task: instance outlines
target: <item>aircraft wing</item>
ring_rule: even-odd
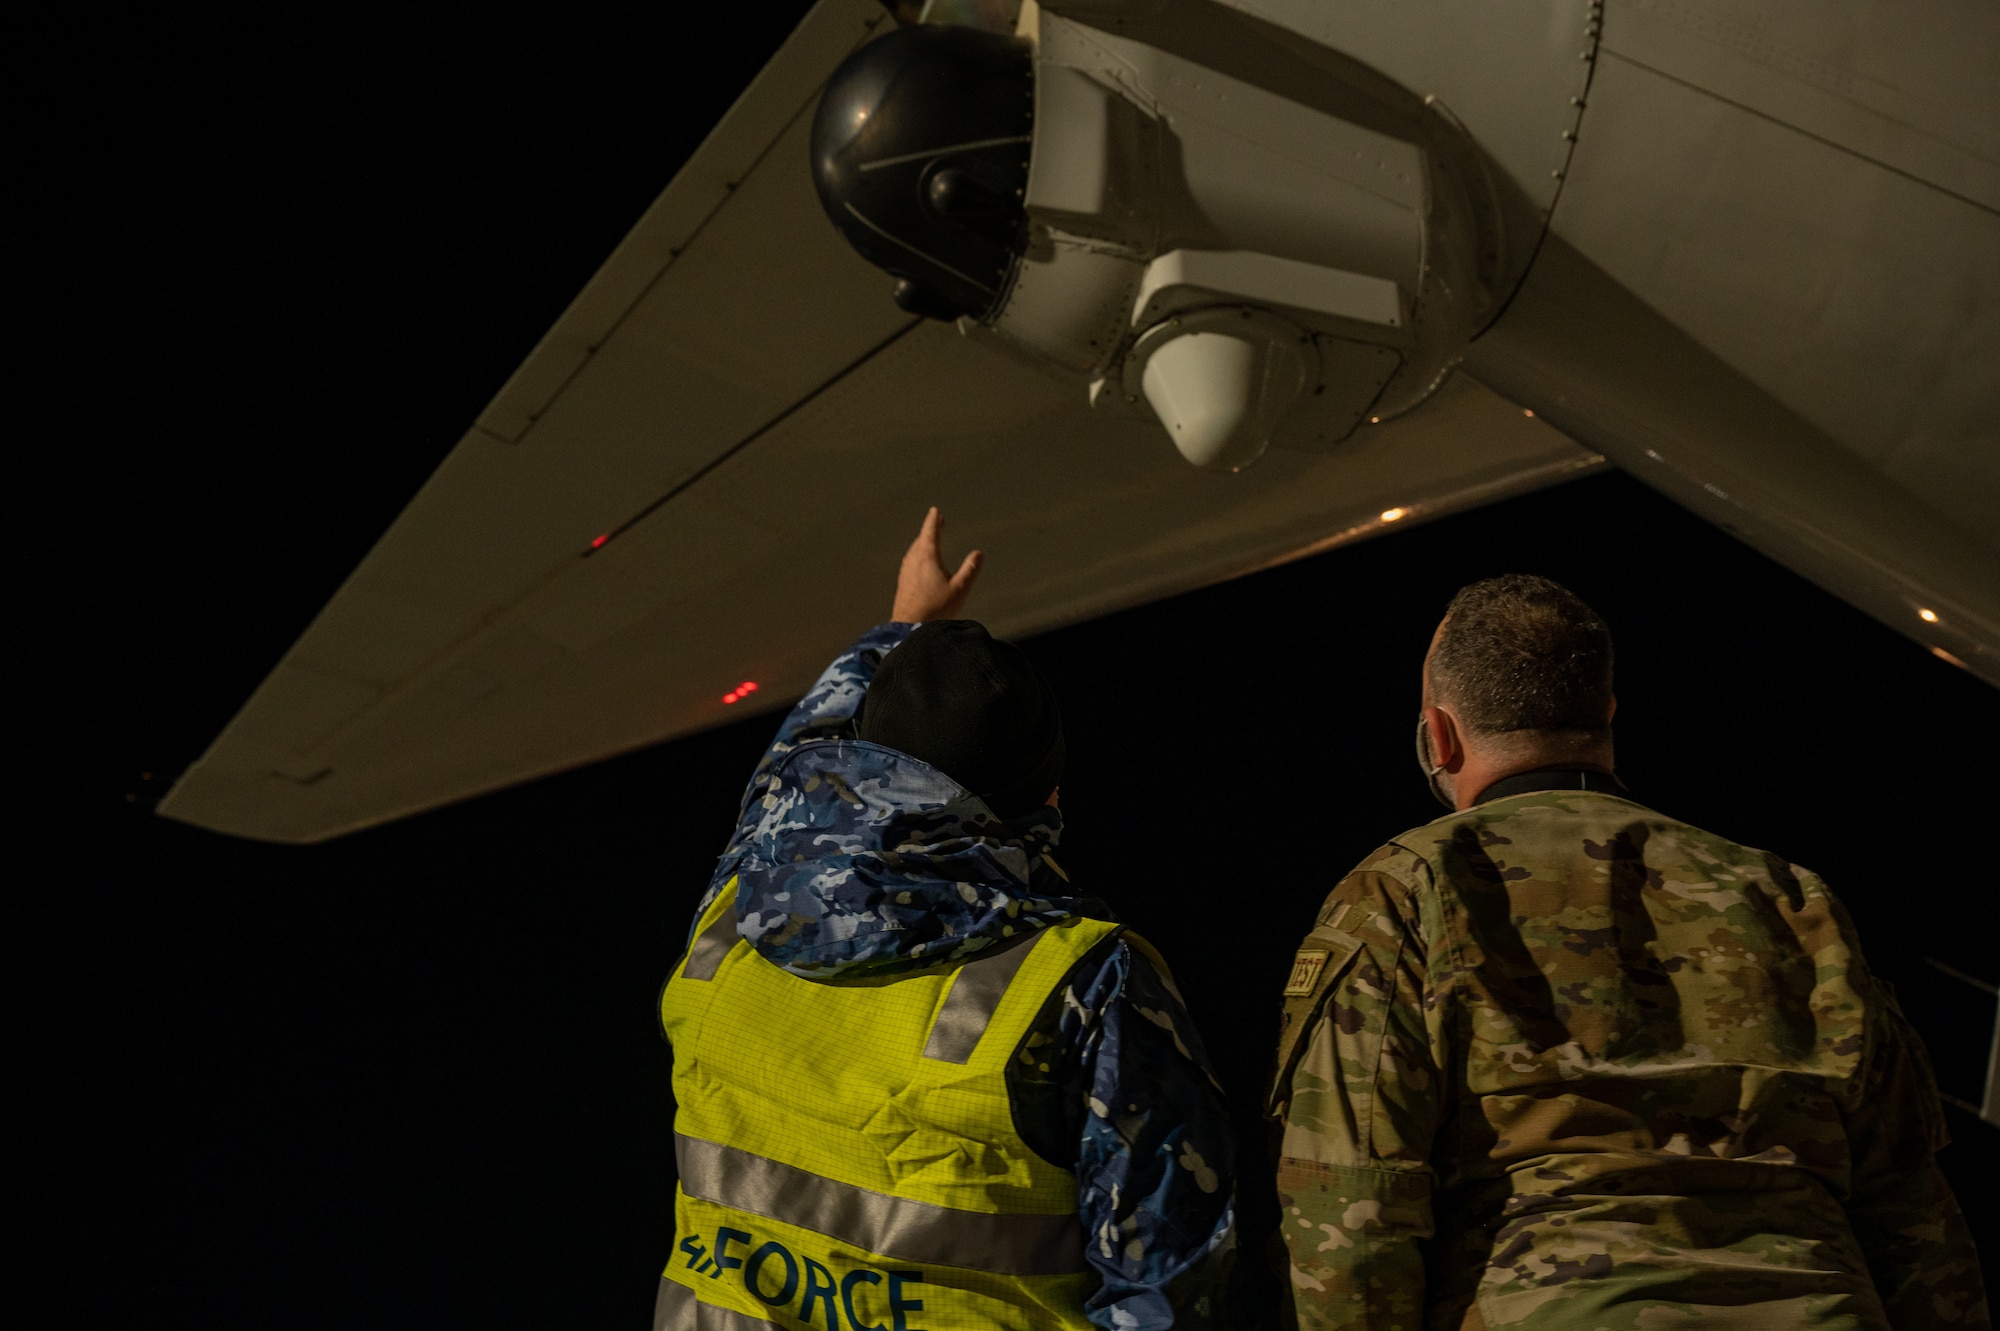
[[[927,504],[944,506],[950,548],[989,552],[975,611],[1001,635],[1019,636],[1215,582],[1419,519],[1547,485],[1603,465],[1602,458],[1462,376],[1404,418],[1364,430],[1335,452],[1277,451],[1238,476],[1189,468],[1149,421],[1091,413],[1075,384],[978,329],[910,317],[885,298],[885,280],[828,226],[807,167],[807,139],[818,91],[839,63],[888,19],[875,0],[821,0],[232,722],[161,803],[162,814],[228,834],[309,843],[694,731],[799,695],[846,640],[886,615],[895,567]]]

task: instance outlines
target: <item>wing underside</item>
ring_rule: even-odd
[[[1412,415],[1365,431],[1333,453],[1276,453],[1240,476],[1189,469],[1149,423],[1093,415],[1077,388],[984,335],[907,317],[885,298],[882,280],[826,225],[804,166],[811,109],[823,79],[883,18],[870,0],[838,0],[815,9],[219,738],[162,802],[163,814],[235,835],[309,843],[717,724],[799,693],[848,636],[883,616],[896,561],[927,504],[946,507],[952,546],[989,551],[977,612],[1001,634],[1022,635],[1210,583],[1415,520],[1555,482],[1601,465],[1600,458],[1467,379],[1454,382]],[[760,690],[732,707],[722,697],[747,679]]]

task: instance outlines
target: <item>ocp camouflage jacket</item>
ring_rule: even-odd
[[[1864,961],[1848,916],[1815,874],[1607,794],[1564,790],[1497,799],[1414,830],[1385,845],[1333,889],[1294,967],[1272,1108],[1283,1127],[1279,1185],[1300,1327],[1387,1328],[1957,1328],[1990,1326],[1972,1240],[1933,1155],[1948,1140],[1922,1044]]]

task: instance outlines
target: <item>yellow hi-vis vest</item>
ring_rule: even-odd
[[[655,1331],[781,1327],[833,1331],[1002,1331],[1089,1327],[1082,1304],[1099,1283],[1086,1261],[1073,1172],[1038,1157],[1015,1130],[1005,1078],[1040,1008],[1085,953],[1122,926],[1073,919],[958,963],[892,977],[808,981],[760,957],[736,932],[735,881],[728,882],[699,922],[694,943],[661,994],[661,1017],[673,1050],[678,1165],[675,1247],[662,1278]]]

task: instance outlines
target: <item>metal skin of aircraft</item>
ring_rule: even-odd
[[[927,504],[944,507],[954,542],[988,551],[978,611],[997,633],[1019,636],[1127,607],[1615,464],[1982,679],[2000,685],[2000,53],[2000,11],[1972,0],[1537,0],[1068,0],[929,4],[923,24],[903,28],[874,0],[820,0],[237,716],[161,802],[161,814],[238,836],[309,843],[717,724],[801,693],[825,660],[883,609],[872,600]]]

